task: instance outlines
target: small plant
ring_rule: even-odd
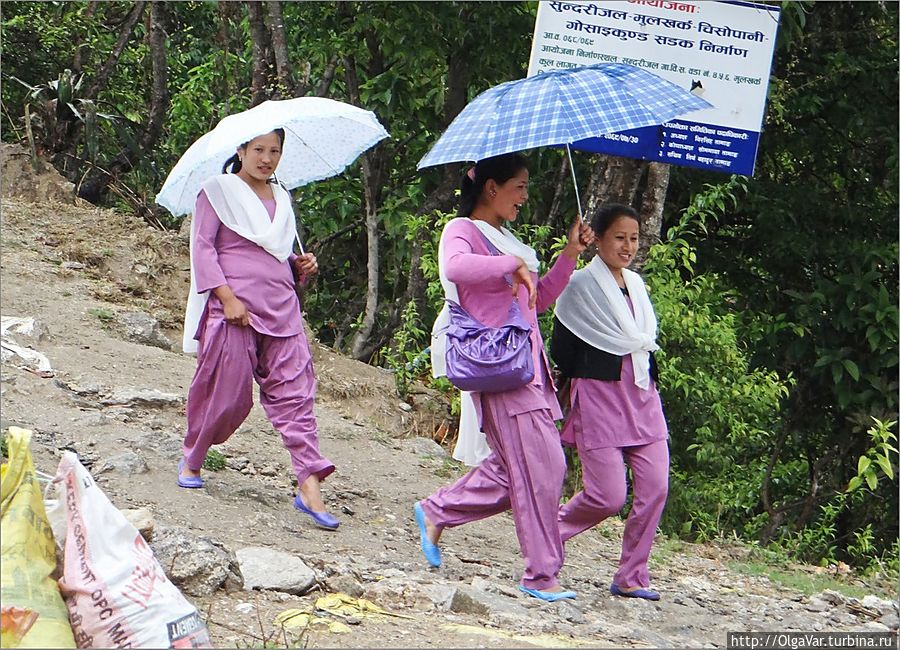
[[[91,308],[88,310],[88,314],[98,319],[104,324],[108,324],[114,320],[114,316],[113,312],[105,308],[101,308]]]
[[[443,459],[442,465],[434,470],[435,475],[446,479],[459,477],[464,473],[465,467],[462,463],[450,457]]]
[[[879,477],[876,468],[880,468],[882,473],[889,481],[893,480],[895,475],[893,465],[898,451],[894,444],[898,438],[892,430],[896,425],[897,421],[889,421],[885,422],[873,417],[874,424],[867,431],[873,445],[864,455],[859,458],[857,466],[857,475],[850,480],[846,492],[853,492],[861,488],[864,481],[870,490],[874,491],[878,487]]]
[[[226,458],[222,453],[212,449],[210,449],[207,453],[201,468],[211,471],[223,471],[226,467]]]
[[[421,340],[425,332],[420,328],[418,313],[415,301],[410,300],[402,314],[401,325],[394,337],[394,346],[385,352],[384,359],[386,364],[394,373],[396,389],[400,398],[405,399],[409,392],[409,388],[413,381],[420,375],[427,360],[422,352],[411,350],[417,340]]]
[[[4,458],[8,458],[8,445],[7,438],[5,433],[0,433],[0,454]]]

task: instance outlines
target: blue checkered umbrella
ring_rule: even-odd
[[[419,164],[420,168],[451,162],[476,161],[493,156],[542,146],[569,145],[577,149],[577,141],[619,131],[661,124],[683,114],[712,107],[710,103],[658,76],[627,64],[601,63],[585,67],[549,72],[501,84],[483,92],[465,107]]]

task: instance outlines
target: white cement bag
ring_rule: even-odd
[[[66,525],[64,573],[59,583],[68,608],[70,621],[79,648],[212,648],[207,628],[197,611],[168,579],[152,551],[138,531],[110,501],[72,452],[65,452],[57,473],[61,502],[65,507]]]

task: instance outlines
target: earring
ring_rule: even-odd
[[[496,196],[496,190],[491,190],[490,193],[490,197],[493,198]]]

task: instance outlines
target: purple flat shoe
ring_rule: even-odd
[[[632,598],[639,598],[654,601],[660,600],[660,594],[657,592],[649,589],[641,588],[630,591],[623,590],[614,583],[610,585],[610,593],[613,595]]]
[[[303,501],[301,495],[298,493],[293,502],[294,507],[301,512],[310,516],[318,527],[328,530],[335,530],[339,527],[340,523],[334,516],[326,512],[316,512],[307,507]]]
[[[183,458],[178,465],[178,478],[177,483],[179,487],[192,489],[203,488],[205,484],[204,480],[200,477],[190,477],[182,476],[181,474],[185,461]]]

